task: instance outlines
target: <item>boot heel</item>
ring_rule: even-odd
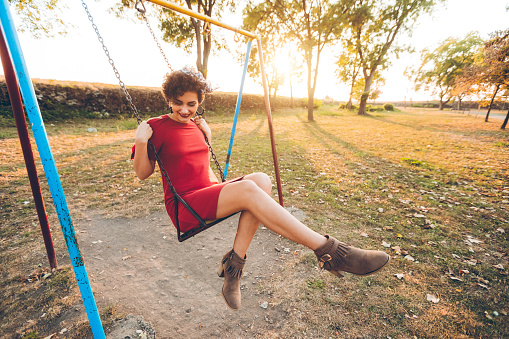
[[[218,272],[218,276],[220,277],[224,277],[224,269],[222,263]]]
[[[345,277],[344,276],[344,272],[342,271],[328,271],[333,274],[339,278]]]

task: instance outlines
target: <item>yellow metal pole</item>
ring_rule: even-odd
[[[264,65],[261,41],[257,39],[258,50],[259,52],[260,65],[262,81],[264,91],[264,95],[266,111],[268,122],[272,151],[274,167],[276,178],[278,194],[279,204],[284,207],[281,180],[279,170],[277,154],[276,150],[275,139],[273,129],[270,103],[268,87]]]
[[[227,25],[208,16],[189,9],[169,2],[164,0],[147,0],[147,1],[175,11],[195,18],[215,25],[235,32],[251,38],[258,40],[258,36],[250,32]]]

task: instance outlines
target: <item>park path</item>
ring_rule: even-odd
[[[210,337],[225,338],[274,337],[284,320],[285,312],[278,307],[271,307],[271,294],[264,287],[264,282],[268,282],[272,275],[277,274],[286,263],[286,258],[297,249],[296,245],[276,235],[264,227],[259,228],[248,252],[248,258],[242,283],[242,310],[232,311],[226,305],[221,295],[223,279],[218,277],[216,272],[221,258],[231,247],[235,233],[238,215],[182,243],[178,243],[175,230],[165,212],[160,212],[150,216],[133,219],[107,219],[96,213],[91,213],[77,224],[78,238],[99,308],[110,305],[120,305],[121,311],[141,316],[155,328],[157,338],[187,338]],[[292,208],[291,213],[302,219],[304,213]]]

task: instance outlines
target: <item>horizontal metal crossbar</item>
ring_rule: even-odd
[[[259,40],[258,36],[255,34],[223,23],[208,16],[178,5],[169,2],[165,0],[145,0],[147,1],[175,11],[195,18],[215,25],[235,32],[251,38],[257,40]]]

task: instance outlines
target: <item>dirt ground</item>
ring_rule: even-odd
[[[92,213],[76,225],[79,243],[99,308],[109,305],[120,305],[120,310],[142,317],[144,321],[152,324],[157,338],[194,338],[215,337],[219,338],[258,337],[278,329],[285,320],[285,311],[267,306],[271,299],[270,291],[263,289],[264,283],[290,261],[293,253],[304,249],[280,237],[262,226],[257,232],[248,252],[248,259],[241,284],[242,292],[242,308],[238,311],[233,311],[226,306],[221,294],[223,279],[216,276],[221,258],[232,247],[238,216],[233,217],[182,243],[177,242],[175,229],[164,211],[151,216],[135,219],[104,219],[97,213]],[[113,329],[106,330],[108,338],[118,337],[125,338],[127,329],[118,324]],[[296,209],[289,209],[299,220],[304,218],[304,213]]]

